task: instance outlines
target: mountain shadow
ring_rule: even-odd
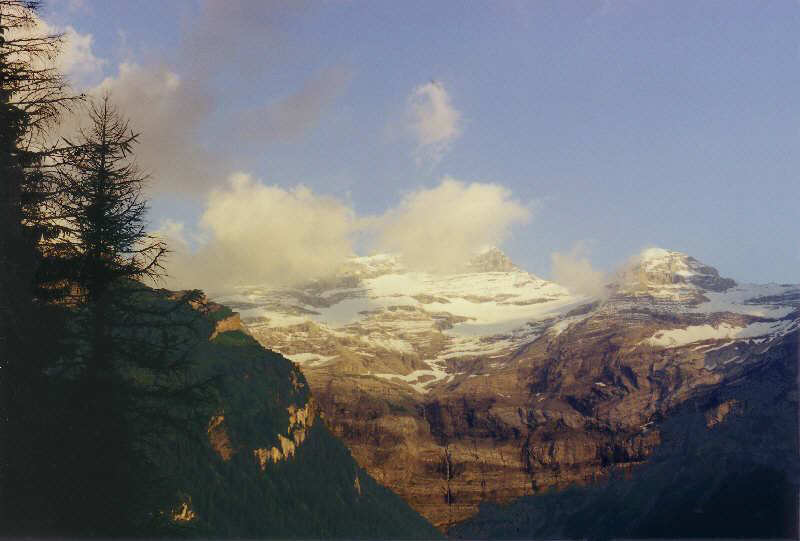
[[[618,477],[593,486],[571,487],[562,491],[550,491],[522,498],[508,505],[483,504],[477,516],[449,530],[449,537],[470,539],[487,538],[579,538],[602,539],[617,538],[798,538],[798,521],[797,372],[798,333],[786,337],[766,362],[754,367],[734,384],[710,389],[678,408],[662,425],[662,443],[647,463],[631,471],[627,478]]]

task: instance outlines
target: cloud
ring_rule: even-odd
[[[199,226],[199,236],[194,239],[188,238],[184,225],[170,221],[164,223],[158,233],[166,239],[173,251],[167,263],[170,278],[167,285],[178,287],[202,287],[218,293],[233,285],[254,284],[291,285],[328,274],[353,253],[351,239],[356,223],[352,210],[336,199],[315,194],[303,185],[290,189],[262,184],[243,172],[231,175],[226,186],[210,192]]]
[[[85,91],[89,97],[98,98],[107,93],[122,115],[131,120],[131,129],[140,134],[139,143],[134,151],[138,165],[153,176],[149,185],[150,193],[185,194],[201,195],[224,179],[229,169],[229,161],[200,144],[198,136],[206,127],[213,101],[203,88],[186,84],[179,75],[165,66],[144,66],[134,63],[120,63],[117,74],[105,78],[97,85]],[[72,137],[87,121],[86,111],[79,109],[65,119],[60,128],[62,136]]]
[[[303,49],[298,33],[292,32],[297,17],[307,16],[320,8],[319,3],[297,0],[288,2],[284,0],[260,0],[256,2],[249,0],[199,0],[199,12],[182,35],[179,54],[181,66],[193,79],[207,81],[216,77],[228,78],[232,76],[256,81],[266,71],[275,68],[288,61],[301,62],[309,59],[300,57]]]
[[[340,67],[323,70],[294,93],[274,104],[211,121],[218,100],[207,85],[182,75],[164,65],[143,65],[125,62],[120,64],[117,74],[106,78],[86,93],[98,97],[109,91],[112,101],[131,122],[132,128],[142,135],[135,155],[141,167],[153,175],[151,190],[155,193],[203,195],[228,176],[236,160],[237,152],[256,140],[260,145],[280,140],[287,141],[302,136],[314,127],[327,109],[349,84],[353,72]],[[210,133],[221,143],[211,148],[199,136]],[[82,122],[74,119],[72,125]]]
[[[462,114],[453,106],[449,95],[441,82],[432,81],[414,88],[408,100],[409,127],[417,142],[417,158],[418,162],[429,160],[436,163],[450,147],[453,141],[460,136],[462,129]]]
[[[78,32],[71,26],[67,26],[63,31],[64,40],[61,51],[56,62],[58,68],[70,77],[72,81],[80,85],[92,81],[101,75],[105,60],[97,57],[92,50],[94,41],[93,34],[82,34]]]
[[[318,122],[326,110],[347,87],[352,79],[352,70],[342,67],[332,67],[324,70],[309,80],[296,92],[277,102],[255,110],[247,111],[240,115],[239,128],[244,135],[259,138],[260,142],[267,140],[289,140],[296,139],[312,129]]]
[[[34,26],[29,28],[15,28],[9,33],[8,38],[13,39],[61,35],[61,46],[58,54],[54,59],[45,61],[41,67],[54,67],[69,78],[72,84],[80,86],[96,81],[101,76],[105,60],[96,56],[93,51],[94,37],[91,33],[83,34],[79,32],[72,26],[59,26],[50,23],[34,13],[33,18]]]
[[[25,32],[36,36],[62,34],[63,40],[59,55],[54,60],[55,67],[65,74],[90,97],[97,98],[108,92],[113,103],[125,117],[130,119],[132,129],[142,135],[134,153],[141,168],[154,176],[149,186],[152,193],[202,194],[220,181],[230,169],[228,160],[212,153],[198,142],[198,135],[207,125],[214,101],[204,85],[188,85],[183,78],[165,65],[142,65],[132,62],[120,62],[116,73],[101,79],[106,60],[97,57],[93,52],[94,37],[90,34],[81,34],[71,26],[59,27],[35,15],[36,27]],[[79,107],[71,113],[65,113],[54,137],[65,136],[73,139],[79,129],[86,126],[88,120],[85,108]]]
[[[409,268],[434,272],[461,271],[475,254],[487,246],[500,244],[514,225],[529,220],[530,211],[513,199],[507,189],[495,184],[474,183],[468,184],[448,178],[435,188],[418,190],[409,194],[395,207],[378,216],[359,217],[349,205],[335,198],[316,194],[302,185],[289,189],[263,183],[244,173],[230,175],[225,187],[210,191],[199,223],[191,227],[172,220],[164,221],[156,233],[167,241],[173,252],[167,262],[170,288],[202,287],[218,294],[237,284],[292,285],[331,275],[354,253],[355,238],[368,234],[375,250],[398,254]]]
[[[402,254],[405,263],[412,268],[437,272],[442,272],[460,269],[481,249],[491,245],[498,245],[508,236],[513,225],[528,222],[531,210],[512,198],[509,190],[497,184],[479,183],[468,184],[446,177],[436,188],[422,189],[407,194],[398,207],[373,220],[371,226],[376,237],[374,243],[378,250]]]
[[[604,272],[593,267],[585,254],[585,243],[578,242],[568,253],[556,252],[551,255],[551,271],[553,281],[575,292],[592,296],[603,297],[606,293],[606,285],[609,281],[608,275]]]
[[[153,63],[121,62],[115,73],[86,89],[87,95],[98,96],[110,91],[112,101],[131,122],[131,127],[141,134],[136,156],[139,165],[153,176],[149,193],[202,197],[253,158],[244,152],[255,142],[262,146],[278,141],[292,141],[312,130],[350,83],[353,70],[339,65],[309,69],[310,77],[279,99],[265,96],[263,106],[238,108],[231,105],[228,90],[232,80],[246,77],[256,81],[279,72],[293,57],[295,35],[285,29],[291,19],[305,14],[313,8],[301,2],[204,1],[200,3],[200,13],[182,33],[175,57]],[[92,36],[78,34],[68,26],[64,58],[71,70],[89,72],[103,66],[91,53]],[[63,131],[69,134],[86,119],[75,118],[66,121]],[[220,114],[223,105],[226,114]]]

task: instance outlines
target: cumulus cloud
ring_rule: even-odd
[[[141,134],[140,143],[136,150],[137,162],[153,176],[152,189],[155,193],[184,194],[202,196],[228,176],[237,157],[229,147],[244,147],[246,143],[255,139],[261,144],[299,137],[314,127],[329,106],[349,84],[352,74],[347,68],[332,68],[323,70],[294,93],[273,104],[224,119],[211,126],[210,120],[218,101],[206,85],[194,79],[185,77],[164,65],[143,65],[125,62],[120,64],[117,72],[86,92],[95,98],[109,92],[112,101],[126,117],[131,119],[133,129]],[[210,147],[199,136],[204,132],[213,133],[228,146],[225,150]]]
[[[417,86],[412,92],[408,101],[409,127],[417,142],[417,161],[429,160],[434,162],[438,161],[449,148],[454,140],[460,136],[462,128],[462,114],[451,104],[451,98],[441,82],[432,81],[423,85]]]
[[[371,225],[376,235],[375,244],[379,250],[401,254],[406,264],[413,268],[435,272],[456,270],[463,267],[477,251],[487,246],[500,244],[509,234],[513,225],[527,222],[530,217],[530,209],[513,199],[509,190],[497,184],[481,183],[468,184],[451,178],[445,178],[438,187],[430,189],[422,189],[409,193],[397,207],[374,219]]]
[[[351,209],[336,199],[315,194],[303,185],[288,189],[264,184],[243,173],[231,175],[226,186],[210,192],[195,238],[191,239],[182,223],[165,222],[157,234],[165,238],[173,251],[167,263],[169,275],[168,285],[175,287],[200,287],[219,292],[233,285],[254,284],[288,285],[328,274],[353,253],[351,235],[357,223]]]
[[[107,94],[122,115],[131,120],[131,129],[140,134],[139,143],[135,149],[136,160],[141,168],[153,176],[149,185],[151,193],[202,195],[225,178],[230,169],[230,159],[213,152],[199,142],[198,135],[205,128],[212,106],[212,98],[200,87],[189,85],[176,73],[165,66],[146,66],[125,62],[120,64],[116,74],[106,77],[98,84],[84,91],[90,98],[97,99]],[[65,116],[57,134],[71,139],[89,120],[84,108],[79,108],[73,114]]]
[[[248,160],[242,151],[256,141],[262,145],[277,141],[290,141],[311,131],[350,83],[352,70],[342,66],[317,67],[305,81],[279,98],[265,95],[263,106],[238,110],[228,105],[225,115],[219,115],[220,106],[229,100],[224,90],[233,78],[250,77],[256,81],[283,68],[287,62],[298,60],[284,53],[294,51],[295,36],[286,30],[288,20],[306,14],[315,5],[273,0],[262,2],[231,1],[227,2],[201,1],[199,15],[182,33],[176,56],[161,63],[121,62],[115,72],[98,83],[99,76],[85,90],[91,97],[110,93],[112,101],[131,122],[132,128],[142,134],[135,154],[139,165],[152,175],[151,193],[202,197]],[[93,56],[91,35],[82,35],[67,26],[61,67],[87,81],[90,74],[101,74],[104,61]],[[65,122],[64,133],[70,136],[83,121],[78,116]],[[58,30],[42,21],[43,28]]]
[[[102,74],[102,69],[106,62],[105,60],[96,56],[93,51],[94,38],[92,34],[82,34],[78,32],[71,26],[67,26],[63,31],[63,45],[60,54],[57,58],[57,66],[75,82],[79,85],[93,80]]]
[[[610,281],[607,273],[594,268],[586,256],[585,244],[577,243],[568,253],[556,252],[551,255],[551,271],[553,280],[575,292],[598,297],[604,296],[606,292],[605,286]]]
[[[167,240],[172,252],[166,266],[170,276],[167,285],[178,288],[199,287],[218,293],[236,284],[291,285],[331,275],[354,251],[355,239],[360,235],[370,236],[374,250],[398,254],[410,269],[434,272],[461,271],[475,254],[487,246],[500,244],[514,225],[529,220],[530,210],[512,198],[507,189],[495,184],[474,183],[468,184],[448,178],[435,188],[418,190],[409,194],[395,207],[378,216],[359,217],[349,205],[335,198],[316,194],[302,185],[289,189],[265,184],[246,174],[238,173],[229,177],[226,187],[210,191],[199,223],[189,227],[180,222],[164,221],[156,234]]]

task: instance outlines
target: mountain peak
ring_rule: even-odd
[[[701,262],[691,256],[680,252],[655,247],[643,250],[638,256],[634,257],[630,266],[623,272],[624,282],[631,283],[646,287],[653,287],[685,284],[711,291],[724,291],[736,285],[734,280],[721,277],[716,269]]]
[[[468,270],[472,272],[508,272],[520,270],[498,247],[491,246],[473,257],[468,264]]]

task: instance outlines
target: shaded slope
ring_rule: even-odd
[[[194,453],[194,463],[185,463],[186,488],[199,530],[215,536],[328,537],[436,537],[438,533],[394,493],[380,486],[357,465],[344,445],[330,434],[322,422],[308,422],[307,432],[293,454],[268,463],[261,469],[253,450],[282,446],[277,434],[284,434],[289,423],[288,407],[292,405],[303,407],[313,402],[302,374],[284,357],[264,350],[251,338],[238,331],[229,331],[218,336],[200,352],[206,369],[223,375],[218,385],[220,398],[219,413],[223,413],[233,455],[227,461],[209,446]]]
[[[671,412],[661,426],[662,442],[648,462],[634,470],[628,479],[617,478],[594,486],[576,487],[524,497],[506,506],[483,504],[478,515],[450,530],[449,534],[456,538],[543,538],[678,537],[797,538],[798,480],[796,357],[799,340],[796,333],[783,340],[771,360],[754,367],[737,382],[723,387],[710,386]]]
[[[340,538],[434,538],[440,536],[437,531],[395,494],[378,484],[355,463],[346,447],[331,434],[320,419],[308,386],[301,372],[287,359],[262,347],[239,327],[238,316],[224,307],[211,303],[201,309],[206,312],[200,324],[202,337],[193,352],[194,376],[198,381],[212,376],[215,399],[199,417],[208,419],[208,425],[202,428],[202,444],[181,448],[158,459],[166,475],[175,476],[181,489],[172,512],[172,520],[188,534],[217,537]]]

